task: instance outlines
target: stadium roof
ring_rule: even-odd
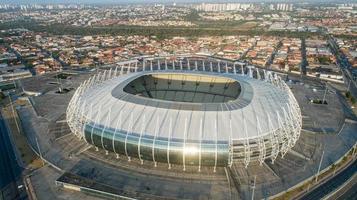
[[[279,119],[282,123],[286,123],[286,114],[289,110],[288,106],[291,100],[287,92],[267,82],[240,75],[208,72],[184,71],[180,72],[160,71],[151,72],[145,71],[143,72],[133,73],[120,76],[114,78],[95,86],[84,93],[82,97],[85,104],[84,114],[89,121],[99,124],[107,129],[113,129],[128,130],[132,133],[142,134],[148,137],[158,137],[189,141],[198,141],[201,139],[207,141],[222,141],[252,139],[266,135],[279,128]],[[139,77],[145,75],[158,73],[178,73],[217,76],[224,77],[238,81],[241,87],[241,92],[237,99],[228,102],[216,103],[195,103],[168,101],[143,97],[124,92],[123,88],[130,82]]]

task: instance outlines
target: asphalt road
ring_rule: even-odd
[[[357,86],[355,78],[352,74],[352,67],[350,63],[344,54],[341,52],[340,51],[335,39],[333,37],[329,36],[329,40],[328,40],[331,51],[336,57],[337,60],[336,61],[337,64],[340,68],[343,75],[343,78],[349,90],[355,98],[356,96],[357,98]]]
[[[317,188],[316,188],[308,193],[307,193],[302,197],[299,199],[306,200],[314,200],[321,199],[325,196],[339,187],[357,172],[357,160],[355,160],[353,164],[352,164],[344,170],[323,184]],[[348,195],[350,194],[345,194]]]
[[[340,200],[357,200],[357,192],[356,187],[357,189],[357,183],[355,184],[347,191],[342,195],[339,197],[337,198]]]
[[[4,119],[3,118],[0,113],[0,191],[4,189],[5,187],[10,188],[15,188],[17,189],[16,181],[20,178],[21,178],[21,168],[18,164],[15,153],[11,144],[8,131],[5,125]],[[16,189],[16,191],[11,191],[12,194],[19,197],[19,193]],[[16,187],[6,187],[13,183]],[[3,199],[7,199],[6,195]]]

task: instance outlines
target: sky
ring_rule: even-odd
[[[0,4],[4,3],[7,4],[36,4],[34,3],[43,4],[47,4],[51,3],[60,4],[71,4],[75,3],[78,4],[124,4],[147,3],[174,3],[172,2],[181,3],[188,3],[213,2],[217,3],[234,2],[238,2],[236,3],[243,2],[245,3],[250,2],[292,2],[290,3],[303,2],[303,1],[308,2],[316,1],[319,2],[332,2],[330,1],[342,3],[357,1],[357,0],[298,0],[300,1],[292,0],[0,0]]]
[[[76,3],[83,4],[120,4],[141,3],[174,3],[172,2],[181,3],[188,3],[213,2],[217,3],[230,2],[245,2],[243,3],[250,2],[289,2],[293,3],[298,1],[295,0],[0,0],[0,5],[1,3],[12,4],[32,4],[36,3],[41,4],[48,4],[52,3],[59,4],[61,3],[66,4]],[[348,1],[346,0],[305,0],[305,2],[317,1],[320,2],[329,2],[333,1],[343,3]],[[299,0],[301,2],[303,1]]]

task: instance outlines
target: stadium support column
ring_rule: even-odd
[[[167,153],[167,157],[168,169],[171,169],[170,156],[170,143],[172,135],[172,118],[170,118],[169,125],[169,135],[168,140]]]
[[[129,155],[128,156],[127,146],[127,142],[128,134],[130,134],[132,130],[133,126],[133,113],[131,113],[130,118],[129,124],[129,128],[126,135],[125,140],[124,146],[125,148],[125,153],[127,157],[129,162],[131,161],[131,159]]]
[[[111,67],[109,71],[107,70],[104,71],[104,75],[103,76],[102,81],[105,81],[109,79],[111,74]]]
[[[286,139],[289,140],[288,138],[289,136],[287,133],[283,123],[282,123],[280,115],[278,111],[276,111],[277,116],[278,120],[280,134],[279,135],[279,141],[283,141],[284,137],[284,135]],[[289,147],[288,146],[286,143],[287,142],[283,142],[281,147],[280,150],[282,158],[284,157],[285,153],[287,153]]]
[[[274,86],[279,87],[280,82],[279,81],[278,75],[275,73],[273,75]]]
[[[86,138],[85,135],[85,125],[83,128],[83,136],[82,136],[86,143],[89,144],[89,143]],[[89,114],[90,112],[89,116],[91,117],[93,113],[93,103],[91,103],[90,109]],[[85,124],[87,124],[89,119],[89,117],[88,117],[85,122]]]
[[[198,71],[198,64],[196,59],[195,64],[195,70]]]
[[[161,68],[160,59],[158,57],[157,64],[157,69],[160,70],[161,70]]]
[[[94,76],[96,77],[94,83],[95,84],[100,83],[101,82],[100,77],[101,79],[102,72],[97,72],[99,73]]]
[[[233,71],[235,75],[237,71],[236,70],[236,63],[234,63],[233,66]]]
[[[143,71],[146,71],[145,67],[146,69],[146,61],[147,60],[143,59]]]
[[[153,71],[153,63],[151,59],[150,62],[150,71]]]
[[[257,78],[259,80],[261,80],[261,76],[258,68],[256,68]]]
[[[204,60],[202,61],[203,71],[206,71],[205,66],[205,61]]]
[[[178,61],[180,62],[180,70],[182,71],[183,70],[182,61],[182,60]]]
[[[277,78],[277,84],[279,88],[285,90],[285,86],[282,80],[278,75]]]
[[[155,129],[155,134],[153,139],[152,150],[152,157],[154,164],[155,167],[157,167],[157,163],[155,159],[155,144],[156,138],[158,134],[159,130],[159,116],[157,116],[156,124]]]
[[[93,86],[95,83],[95,79],[96,81],[95,76],[93,76],[90,80],[89,87]]]
[[[100,72],[99,71],[97,75],[95,75],[96,79],[95,78],[95,83],[99,83],[100,82],[100,78],[102,73]]]
[[[138,156],[141,163],[142,165],[143,163],[143,158],[142,160],[140,149],[141,151],[140,147],[141,149],[141,142],[143,131],[144,133],[146,118],[144,113],[142,120],[142,124],[140,125],[142,125],[140,134],[138,144]]]
[[[116,66],[113,76],[113,78],[117,76],[118,68],[118,66]]]
[[[267,72],[265,69],[263,69],[264,81],[268,81]]]
[[[188,70],[191,70],[190,63],[189,59],[187,57],[187,64]]]
[[[182,152],[183,156],[183,171],[187,170],[186,169],[185,161],[186,147],[187,130],[187,117],[185,118],[184,131],[184,140]]]
[[[104,134],[107,127],[105,124],[102,130],[101,137],[101,143],[102,149],[104,149],[106,153],[107,156],[108,154],[108,152],[107,147],[106,149],[104,145],[103,138]],[[106,124],[109,124],[110,121],[111,109],[108,109],[107,119],[106,120]]]
[[[293,134],[293,131],[292,126],[294,125],[291,124],[290,117],[286,111],[287,110],[283,107],[282,106],[285,122],[286,123],[284,123],[287,130],[286,131],[288,142],[288,147],[287,152],[293,145],[294,138],[292,134]]]
[[[80,111],[79,110],[80,114],[80,125],[81,123],[80,132],[80,138],[82,138],[84,136],[85,126],[87,119],[85,117],[84,111],[87,107],[88,106],[87,101],[88,100],[85,100]]]
[[[117,160],[119,158],[119,154],[116,152],[115,145],[115,140],[116,134],[118,130],[118,126],[121,127],[122,125],[122,110],[121,108],[119,115],[119,117],[117,121],[115,129],[112,140],[112,145],[113,151],[116,155]]]
[[[167,59],[165,57],[165,71],[169,70],[168,69],[167,63]]]
[[[173,60],[172,63],[172,70],[175,70],[175,60]]]
[[[105,80],[107,70],[105,70],[102,74],[99,80],[100,80],[100,82],[106,81]]]
[[[104,76],[104,80],[102,81],[105,81],[109,79],[110,78],[111,70],[110,68],[110,70],[106,70],[106,75]]]
[[[262,135],[262,132],[259,119],[257,115],[256,117],[256,121],[258,132],[258,140],[259,156],[259,162],[261,167],[265,159],[265,147],[264,138],[263,140],[261,133]]]
[[[292,122],[294,125],[294,135],[295,139],[294,140],[294,145],[300,136],[300,134],[302,123],[301,115],[300,110],[300,108],[290,89],[288,90],[287,90],[289,94],[289,98],[292,103],[291,108],[292,118]],[[286,84],[281,80],[281,84],[285,89]]]
[[[221,73],[220,65],[220,61],[218,61],[218,73]]]
[[[232,121],[231,110],[230,112],[229,124],[230,132],[230,136],[229,140],[230,144],[230,150],[229,161],[228,163],[229,167],[232,167],[234,157],[233,156],[233,132]]]
[[[215,130],[216,136],[215,151],[215,163],[214,168],[214,172],[215,174],[217,165],[218,153],[218,121],[216,117],[215,122]],[[217,116],[218,118],[218,115]]]
[[[225,65],[225,73],[228,73],[228,62],[226,62]]]
[[[135,62],[134,69],[135,74],[137,71],[137,66]]]
[[[243,77],[245,73],[244,72],[244,68],[243,64],[240,64],[241,68],[241,74]]]
[[[124,71],[124,67],[125,66],[121,65],[120,75],[123,75]]]
[[[91,144],[94,145],[93,134],[95,124],[96,124],[98,123],[99,118],[102,108],[102,106],[100,106],[99,110],[96,117],[95,123],[92,128],[91,133]],[[97,150],[98,150],[97,146],[96,149]]]
[[[272,73],[271,71],[267,71],[267,79],[268,77],[267,82],[268,82],[272,84],[273,84],[274,80],[273,82]]]
[[[82,117],[83,121],[84,121],[82,125],[82,128],[81,133],[82,131],[81,139],[82,137],[87,144],[88,144],[88,142],[84,134],[85,128],[85,124],[87,124],[89,120],[87,119],[89,118],[85,118],[84,111],[83,112],[82,110]],[[89,112],[90,112],[90,116],[93,112],[93,104],[91,104]],[[87,105],[88,106],[86,102],[84,106],[83,106],[83,110],[84,110],[84,107],[85,109]]]
[[[253,78],[253,75],[252,66],[248,66],[249,72],[249,77],[252,78]]]
[[[292,106],[295,106],[293,105],[290,106],[287,102],[286,104],[288,109],[289,122],[291,130],[292,139],[291,148],[292,148],[298,139],[298,133],[297,133],[299,125],[299,121],[295,114],[295,112]],[[291,98],[289,95],[289,99]]]
[[[267,112],[266,114],[268,118],[268,125],[270,130],[273,130],[273,133],[271,137],[272,148],[271,159],[273,165],[276,159],[279,153],[279,143],[278,138],[277,131],[272,129],[273,126],[272,123],[270,115]]]
[[[110,68],[109,73],[107,79],[108,80],[112,78],[112,68]]]
[[[66,116],[67,121],[70,128],[72,132],[74,132],[76,135],[77,133],[75,128],[76,124],[73,120],[75,117],[77,113],[76,111],[78,107],[78,103],[80,98],[81,93],[82,95],[83,86],[83,82],[77,89],[74,94],[68,105]]]
[[[136,61],[135,64],[135,72],[139,71],[138,70],[138,61]]]
[[[247,168],[250,162],[250,152],[251,154],[249,139],[247,127],[245,117],[244,119],[244,115],[242,112],[243,118],[243,122],[246,139],[246,141],[244,145],[245,153],[244,160],[245,168]]]
[[[202,144],[203,128],[203,120],[201,116],[200,122],[199,137],[200,144],[199,142],[199,159],[198,172],[201,172],[201,160]]]
[[[213,65],[211,60],[210,63],[210,71],[213,72]]]
[[[272,72],[270,73],[271,75],[271,83],[275,86],[277,86],[277,83],[276,74]]]

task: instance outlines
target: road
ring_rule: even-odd
[[[21,179],[21,172],[22,170],[18,163],[16,159],[16,157],[12,144],[9,137],[9,132],[6,126],[3,118],[1,114],[0,115],[0,191],[6,187],[7,192],[11,192],[13,196],[13,197],[20,198],[20,193],[17,189],[17,184],[16,184],[19,179]],[[8,196],[3,196],[3,198],[6,199],[11,199],[13,198]],[[1,197],[5,194],[5,190],[3,194],[0,192],[0,199],[2,199]],[[10,190],[12,191],[7,191]]]
[[[279,40],[279,41],[277,45],[274,49],[272,53],[269,57],[265,65],[265,67],[270,69],[271,68],[270,65],[272,64],[275,57],[279,49],[281,48],[282,44],[282,40]]]
[[[302,60],[300,66],[300,68],[301,74],[306,75],[308,62],[307,63],[306,54],[306,43],[305,38],[302,38],[301,41],[301,50]]]
[[[328,194],[336,189],[344,183],[357,172],[357,161],[356,159],[353,163],[344,170],[329,180],[318,187],[305,194],[305,195],[300,198],[302,200],[312,200],[321,199]]]
[[[343,78],[349,90],[354,97],[357,98],[357,84],[355,79],[357,78],[352,75],[352,67],[345,55],[340,51],[335,39],[331,36],[329,35],[328,43],[332,53],[336,56],[336,62],[337,64],[340,68],[343,75]]]
[[[339,196],[338,199],[343,200],[356,200],[357,198],[357,192],[356,187],[357,189],[357,183],[353,185],[352,185],[350,189],[346,191],[343,195]]]

